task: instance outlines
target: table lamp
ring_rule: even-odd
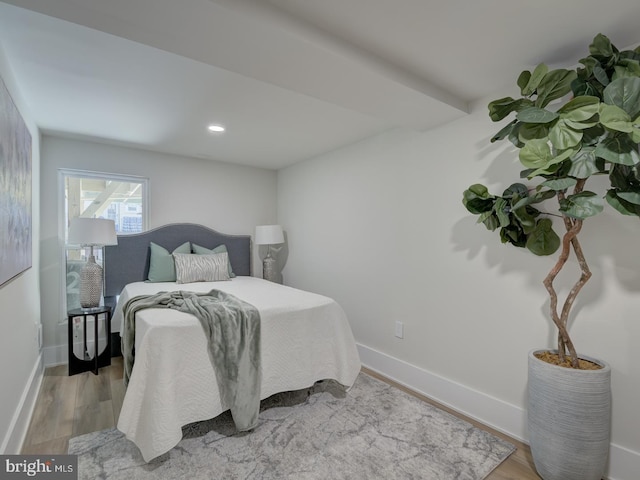
[[[114,220],[90,218],[73,218],[70,223],[68,239],[68,243],[91,247],[90,256],[86,263],[82,268],[80,274],[80,304],[83,309],[89,309],[99,307],[103,289],[103,269],[95,261],[93,248],[109,245],[117,245],[117,238],[115,228],[115,224]]]
[[[279,225],[264,225],[256,227],[255,236],[255,245],[268,245],[267,254],[263,261],[263,278],[266,280],[277,281],[277,273],[275,267],[275,259],[271,254],[271,246],[284,243],[284,236],[282,227]]]

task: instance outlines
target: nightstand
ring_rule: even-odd
[[[112,310],[110,306],[100,306],[100,307],[89,309],[75,309],[68,312],[68,364],[70,376],[87,371],[91,371],[97,376],[99,368],[111,365],[111,314]],[[77,318],[81,318],[83,335],[82,344],[83,358],[78,358],[74,353],[74,323]],[[88,353],[87,342],[87,317],[92,317],[94,325],[94,354],[91,358]],[[106,345],[102,353],[98,353],[98,342],[99,322],[104,322],[106,338]]]

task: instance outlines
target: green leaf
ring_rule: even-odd
[[[499,223],[497,218],[494,212],[490,211],[491,212],[486,212],[487,216],[481,221],[485,225],[487,229],[491,231],[495,231],[498,227]],[[482,214],[483,218],[485,214]]]
[[[631,118],[635,118],[640,112],[640,77],[623,77],[615,80],[605,88],[603,95],[604,102],[611,105],[615,105],[619,107],[629,114]]]
[[[636,51],[627,50],[620,52],[619,57],[619,63],[627,59],[639,61],[640,63],[640,48],[638,47],[637,46]]]
[[[527,197],[529,194],[527,186],[521,183],[515,183],[511,185],[506,189],[505,189],[502,195],[504,198],[511,199],[515,197],[520,198]]]
[[[633,129],[631,118],[628,113],[621,108],[615,105],[605,104],[600,104],[600,121],[607,129],[628,133],[630,133]]]
[[[552,190],[548,190],[544,191],[541,191],[531,196],[535,199],[533,203],[538,203],[547,200],[556,196],[556,192]]]
[[[640,205],[640,192],[636,191],[629,191],[625,192],[617,192],[618,197],[628,202],[636,205]]]
[[[575,130],[585,130],[593,127],[598,125],[599,121],[597,115],[586,121],[577,122],[579,121],[574,121],[570,119],[563,119],[567,126]]]
[[[524,207],[532,204],[539,203],[556,196],[556,192],[551,190],[546,190],[521,199],[516,203],[514,205],[512,201],[512,210],[516,211]]]
[[[523,165],[528,168],[544,168],[550,163],[553,158],[553,155],[546,139],[534,139],[530,141],[520,150],[519,155],[520,160]]]
[[[509,225],[510,221],[508,213],[505,211],[508,204],[504,198],[497,198],[494,206],[494,210],[496,214],[499,221],[499,227],[505,227]]]
[[[603,126],[598,124],[583,131],[582,145],[592,145],[594,146],[606,137],[607,133]]]
[[[523,71],[522,71],[517,80],[517,84],[521,91],[521,96],[526,96],[530,95],[530,93],[526,94],[525,92],[525,88],[526,88],[531,78],[531,72],[527,70]]]
[[[490,142],[493,143],[498,140],[502,140],[511,134],[511,132],[515,126],[518,120],[514,120],[508,124],[504,127],[495,135],[491,138]]]
[[[611,206],[620,213],[624,215],[635,216],[640,215],[640,210],[635,205],[625,201],[619,198],[614,190],[608,190],[605,198],[609,204]]]
[[[602,199],[592,192],[585,191],[577,194],[568,196],[563,200],[560,201],[560,211],[570,217],[578,219],[584,219],[596,215],[602,211],[604,207]]]
[[[581,179],[585,179],[598,172],[599,172],[596,162],[595,147],[583,147],[580,151],[575,154],[571,159],[572,164],[568,174],[573,177]]]
[[[614,80],[619,78],[632,77],[640,77],[640,61],[633,59],[620,59],[617,65],[613,66],[615,71],[613,77]]]
[[[571,83],[571,88],[575,96],[600,96],[601,89],[604,88],[598,84],[600,87],[599,89],[586,79],[581,78],[577,78]]]
[[[609,57],[613,56],[615,47],[614,48],[609,39],[604,34],[598,33],[594,38],[592,44],[590,44],[589,49],[590,54],[594,56]],[[617,48],[615,51],[617,52]]]
[[[463,204],[467,209],[470,212],[474,214],[480,214],[492,210],[495,199],[492,195],[489,194],[487,189],[484,185],[478,184],[474,184],[464,191],[463,196]]]
[[[510,225],[500,230],[500,235],[502,243],[510,243],[517,247],[524,247],[526,243],[527,237],[523,230],[516,225]]]
[[[548,67],[543,63],[538,65],[530,75],[525,88],[521,87],[521,92],[523,96],[529,96],[533,94],[536,90],[548,71]],[[518,80],[518,84],[520,87],[520,77]]]
[[[477,196],[483,198],[490,198],[491,196],[488,191],[487,187],[481,184],[474,184],[469,187],[468,191]]]
[[[638,116],[638,117],[634,119],[632,123],[633,127],[631,132],[630,133],[630,137],[632,141],[636,143],[640,143],[640,116]]]
[[[549,165],[545,167],[536,169],[531,172],[529,178],[532,178],[536,176],[542,176],[559,175],[558,172],[563,168],[565,163],[563,158],[559,157],[555,157],[553,161]],[[571,150],[567,151],[567,155],[572,155],[574,152]]]
[[[640,188],[640,180],[638,177],[638,170],[634,167],[617,164],[612,164],[610,170],[609,178],[612,186],[623,191],[633,188]]]
[[[571,91],[571,83],[577,76],[576,72],[572,70],[558,69],[546,74],[540,83],[537,89],[538,96],[535,102],[535,106],[542,108],[546,106],[550,102],[555,99],[561,98]]]
[[[518,139],[524,144],[533,139],[544,139],[548,137],[549,127],[545,124],[526,123],[522,123],[518,131]]]
[[[600,123],[596,120],[588,122],[576,122],[568,119],[564,119],[565,125],[574,130],[579,130],[583,131],[598,125]]]
[[[548,219],[542,219],[537,222],[534,231],[530,234],[526,243],[526,248],[536,255],[541,256],[551,255],[556,252],[560,245],[560,239],[553,229],[552,221]]]
[[[592,56],[589,56],[579,60],[579,63],[583,64],[585,68],[583,69],[578,69],[577,73],[579,74],[579,78],[586,80],[593,75],[593,68],[601,63],[597,59]]]
[[[595,151],[596,156],[613,163],[632,166],[640,162],[640,157],[637,151],[637,145],[631,141],[627,135],[623,135],[604,139],[598,144]]]
[[[561,150],[565,150],[579,144],[582,140],[583,134],[581,130],[575,130],[569,127],[564,120],[561,119],[555,123],[555,125],[550,129],[549,138],[555,148]]]
[[[552,112],[541,108],[535,107],[530,107],[519,111],[516,116],[518,120],[526,123],[545,124],[549,123],[559,117],[559,113]]]
[[[591,119],[595,114],[599,113],[599,105],[600,103],[599,98],[592,96],[577,96],[568,102],[557,111],[564,120],[570,120],[576,122],[582,122]]]
[[[494,215],[494,213],[493,208],[492,210],[486,211],[480,214],[479,214],[478,218],[477,223],[481,223],[483,222],[489,217],[493,215]]]
[[[542,140],[534,139],[529,142],[520,150],[519,155],[520,160],[523,165],[534,170],[527,177],[531,178],[538,175],[552,174],[560,168],[562,162],[576,153],[577,149],[569,149],[562,151],[559,155],[554,157],[551,149],[546,140]]]
[[[594,66],[593,70],[593,74],[595,78],[599,83],[605,87],[610,84],[610,80],[604,68],[599,64],[598,64]]]
[[[506,97],[490,102],[488,106],[490,118],[495,122],[503,119],[512,112],[528,107],[532,105],[532,101],[528,99],[521,99],[515,100],[510,97]]]
[[[515,210],[513,210],[513,214],[520,226],[520,227],[525,234],[530,234],[535,228],[536,222],[535,217],[531,214],[527,208],[522,208]],[[535,212],[537,212],[537,209],[531,209]]]
[[[516,110],[517,101],[511,97],[504,97],[490,102],[488,106],[489,110],[489,115],[491,119],[495,122],[504,119],[507,115]]]
[[[552,190],[557,191],[564,191],[576,185],[577,181],[575,178],[562,178],[560,179],[556,179],[548,180],[542,183],[542,185]]]
[[[516,121],[508,136],[508,140],[516,147],[521,149],[524,145],[524,143],[520,141],[519,136],[519,131],[522,127],[524,124],[521,122]]]

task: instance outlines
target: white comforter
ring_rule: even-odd
[[[114,317],[114,324],[119,325],[122,305],[131,297],[164,291],[183,290],[207,292],[215,288],[232,294],[255,306],[261,314],[261,337],[262,371],[261,400],[279,392],[305,388],[322,379],[333,379],[350,388],[360,371],[360,362],[352,333],[342,308],[330,298],[280,285],[253,277],[236,277],[230,281],[186,284],[166,283],[153,284],[141,282],[130,284],[122,291]],[[221,401],[213,369],[208,356],[204,332],[198,320],[192,315],[168,309],[147,309],[136,314],[135,362],[117,426],[139,448],[146,462],[172,449],[182,438],[182,425],[215,417],[228,409]]]

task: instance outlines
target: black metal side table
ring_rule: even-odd
[[[111,365],[111,314],[112,310],[110,306],[100,306],[100,307],[89,309],[75,309],[68,312],[68,358],[69,376],[87,371],[91,371],[97,376],[99,368]],[[83,327],[83,359],[78,358],[74,353],[74,318],[82,317]],[[87,345],[87,317],[93,317],[94,323],[94,353],[93,357],[89,356]],[[106,337],[106,345],[102,353],[99,353],[98,334],[99,329],[98,324],[100,319],[104,320]]]

